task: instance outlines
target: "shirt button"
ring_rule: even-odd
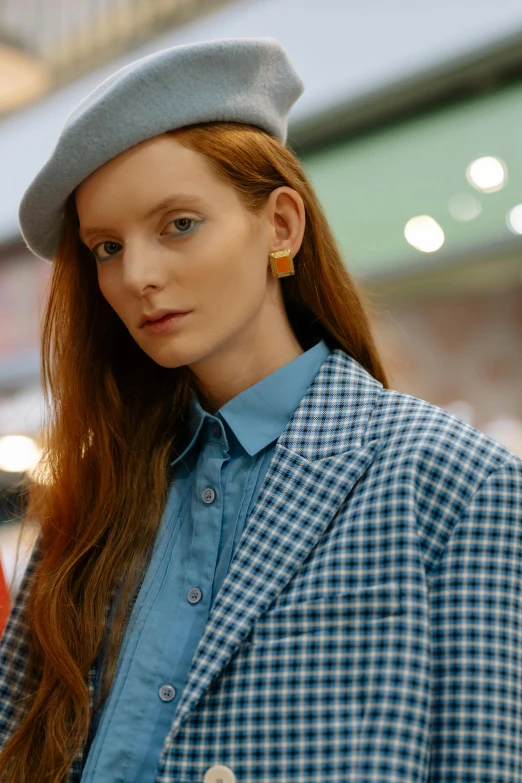
[[[187,596],[188,600],[191,604],[195,604],[199,602],[201,600],[202,594],[201,590],[199,588],[195,587],[196,588],[191,588],[188,592]]]
[[[219,438],[221,437],[221,429],[218,424],[213,427],[213,433],[214,437]]]
[[[225,765],[219,764],[215,764],[207,769],[203,779],[203,783],[236,783],[237,779],[232,769]]]
[[[161,700],[165,702],[169,702],[174,698],[176,694],[176,690],[173,686],[169,684],[164,684],[159,689],[159,695]]]
[[[215,493],[213,489],[209,487],[207,487],[202,493],[202,498],[205,503],[211,503],[214,501],[215,497]]]

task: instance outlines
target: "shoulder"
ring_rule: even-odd
[[[455,469],[466,480],[472,483],[496,469],[506,462],[513,462],[522,466],[522,460],[505,447],[456,416],[427,401],[398,391],[383,389],[370,418],[366,435],[370,440],[375,439],[382,441],[383,451],[388,456],[392,455],[395,461],[418,465],[421,469],[431,468],[434,472]]]
[[[414,508],[418,519],[424,519],[428,527],[434,523],[451,528],[467,509],[473,498],[490,476],[507,471],[520,482],[522,478],[522,460],[502,445],[452,414],[426,401],[401,392],[383,389],[371,413],[366,431],[366,439],[379,441],[379,452],[375,461],[376,481],[385,483],[396,493],[398,487]],[[506,500],[500,491],[497,499],[499,504]]]
[[[452,414],[424,400],[396,391],[383,389],[372,411],[366,431],[367,441],[379,440],[379,450],[372,467],[372,497],[376,493],[395,519],[413,514],[417,539],[426,559],[427,571],[437,561],[461,521],[467,520],[470,530],[487,514],[489,532],[495,530],[495,520],[502,520],[512,529],[522,528],[522,460],[508,449]]]

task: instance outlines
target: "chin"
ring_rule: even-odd
[[[204,338],[199,340],[195,339],[188,340],[180,339],[179,335],[170,340],[165,339],[163,343],[159,342],[155,345],[150,342],[140,343],[142,350],[157,364],[167,369],[173,369],[184,366],[192,366],[197,364],[206,358],[212,355],[216,347],[216,343],[212,341],[205,342]]]
[[[142,350],[157,364],[167,369],[173,369],[190,364],[200,358],[198,353],[194,351],[179,349],[175,349],[173,346],[165,345],[162,350],[150,350],[150,346],[146,347],[142,345]]]
[[[158,355],[153,353],[147,352],[147,355],[158,365],[167,369],[174,369],[185,365],[187,362],[185,359],[177,355]]]

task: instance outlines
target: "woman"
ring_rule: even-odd
[[[280,45],[274,39],[227,39],[165,50],[131,64],[101,84],[68,118],[52,154],[27,191],[20,207],[21,232],[32,251],[55,262],[42,335],[43,377],[51,411],[39,476],[31,488],[28,513],[40,522],[41,533],[2,641],[0,665],[0,779],[15,783],[38,781],[261,783],[281,781],[522,781],[521,574],[522,463],[515,455],[453,416],[424,401],[389,389],[361,301],[302,167],[286,145],[287,115],[303,86]]]

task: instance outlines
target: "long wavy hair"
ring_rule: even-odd
[[[67,203],[63,230],[54,262],[41,333],[42,381],[46,406],[42,458],[28,487],[26,517],[37,521],[39,528],[39,554],[25,609],[28,643],[24,707],[13,734],[0,755],[0,779],[13,783],[64,783],[75,756],[86,746],[92,714],[87,687],[92,664],[103,660],[98,708],[108,696],[128,618],[150,558],[170,482],[169,463],[183,448],[188,435],[186,419],[191,383],[188,368],[167,369],[158,365],[141,350],[99,291],[95,263],[78,238],[79,225],[73,195]],[[306,212],[306,226],[301,247],[295,258],[296,274],[281,281],[286,311],[293,330],[305,351],[320,336],[332,347],[341,347],[387,388],[387,377],[374,343],[367,315],[371,304],[363,299],[344,263],[318,199],[295,153],[269,134],[251,125],[214,121],[171,131],[179,143],[208,157],[218,176],[237,190],[246,209],[255,212],[262,209],[273,190],[286,184],[302,196]]]

